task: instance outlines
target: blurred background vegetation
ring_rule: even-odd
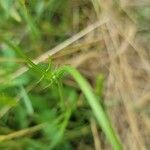
[[[5,150],[47,150],[51,149],[66,150],[85,150],[83,149],[107,150],[112,149],[95,120],[92,112],[86,102],[82,92],[78,86],[70,76],[65,76],[62,80],[62,85],[55,84],[51,86],[40,77],[34,70],[26,68],[25,61],[2,39],[5,38],[18,45],[21,50],[42,68],[49,71],[48,67],[52,64],[50,69],[55,69],[66,64],[76,67],[88,80],[98,98],[102,100],[103,107],[107,112],[123,144],[124,149],[138,150],[150,149],[150,122],[149,118],[150,114],[149,104],[150,96],[150,0],[135,0],[131,1],[127,0],[0,0],[0,149]],[[61,109],[61,99],[65,100],[66,106],[65,111]]]

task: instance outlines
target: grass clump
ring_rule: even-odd
[[[122,1],[116,0],[109,1],[97,0],[78,0],[74,1],[66,0],[0,0],[0,149],[14,150],[15,149],[28,149],[47,150],[51,149],[66,150],[77,150],[88,149],[92,150],[125,149],[133,150],[142,149],[149,149],[149,117],[148,104],[150,95],[149,92],[149,45],[150,32],[148,24],[150,24],[149,13],[149,6],[147,1],[138,2],[134,1],[129,3],[129,0]]]
[[[23,53],[20,49],[8,40],[4,40],[6,44],[15,50],[19,55],[25,59],[27,64],[36,72],[40,74],[43,79],[42,80],[46,79],[49,83],[50,82],[49,86],[53,84],[54,83],[58,83],[60,78],[65,74],[70,74],[75,80],[78,84],[80,88],[85,96],[90,106],[95,117],[98,122],[99,126],[101,127],[107,138],[111,144],[114,150],[121,150],[122,148],[121,144],[117,136],[117,135],[112,127],[111,123],[106,113],[103,108],[103,106],[99,103],[97,98],[95,94],[92,92],[93,90],[85,78],[74,68],[70,66],[63,66],[51,72],[48,72],[39,67],[33,62],[32,62],[30,58]],[[63,126],[67,127],[68,118],[71,114],[70,113],[68,114],[67,112],[67,121],[65,121]],[[62,136],[63,133],[58,133]],[[66,102],[62,102],[60,103],[64,103]],[[63,106],[65,107],[64,104]],[[30,110],[31,112],[31,107]],[[64,132],[64,127],[63,130]]]

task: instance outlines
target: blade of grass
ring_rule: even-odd
[[[21,86],[21,95],[23,99],[24,104],[26,108],[29,115],[33,114],[34,112],[31,101],[27,93],[24,88],[24,87]]]
[[[55,135],[55,139],[54,137],[52,144],[51,142],[51,145],[49,149],[54,149],[55,146],[60,142],[61,142],[62,139],[66,128],[70,118],[72,112],[72,108],[68,108],[68,109],[65,113],[64,119],[60,126],[60,127],[59,131],[57,135]]]
[[[40,32],[36,25],[35,24],[32,17],[30,15],[27,8],[26,9],[25,0],[19,0],[20,4],[20,7],[21,11],[19,11],[23,14],[22,15],[28,26],[28,27],[30,30],[32,34],[33,39],[37,39],[36,40],[40,38]]]
[[[70,74],[72,74],[71,75],[79,85],[79,86],[84,94],[89,104],[90,105],[93,112],[99,124],[113,148],[113,149],[117,150],[121,150],[122,148],[122,146],[117,136],[117,135],[113,129],[111,123],[108,118],[106,113],[104,112],[103,108],[99,103],[95,95],[93,94],[92,89],[91,87],[83,76],[74,68],[70,66],[64,66],[60,68],[60,69],[64,71],[64,70]]]
[[[63,85],[61,81],[58,81],[57,85],[58,83],[58,89],[60,97],[60,104],[62,111],[65,110],[65,106],[64,97],[63,89]]]

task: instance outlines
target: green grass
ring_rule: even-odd
[[[62,91],[63,89],[60,83],[59,79],[66,73],[70,74],[75,80],[78,84],[80,88],[84,94],[91,108],[93,113],[99,124],[113,148],[113,149],[118,150],[122,149],[122,147],[117,135],[112,127],[111,122],[110,122],[106,113],[103,108],[98,101],[96,95],[92,92],[93,90],[85,78],[74,68],[70,66],[63,66],[57,69],[52,72],[48,72],[39,67],[33,62],[32,62],[30,58],[23,53],[20,49],[11,42],[8,40],[4,40],[5,43],[13,49],[22,57],[25,59],[27,64],[37,73],[43,78],[42,80],[46,79],[47,82],[51,82],[49,86],[53,84],[54,83],[59,83],[59,88],[60,96],[61,102],[60,100],[61,106],[61,107],[65,107],[65,103],[63,98]],[[68,114],[70,117],[70,113],[67,113],[67,121],[64,121],[63,130],[60,131],[60,135],[62,138],[62,134],[64,133],[64,125],[66,128],[68,120]],[[26,107],[28,104],[28,111],[31,113],[32,110],[29,104],[30,103],[26,101]],[[98,80],[99,81],[101,81],[101,75]],[[24,95],[25,95],[24,90],[23,91]],[[25,99],[29,99],[25,96],[26,97]],[[65,108],[62,109],[65,110]]]
[[[94,149],[95,136],[91,130],[90,121],[93,116],[96,121],[96,126],[100,139],[95,139],[101,142],[102,149],[112,148],[118,150],[123,149],[124,146],[120,140],[122,138],[124,144],[128,146],[124,139],[124,132],[130,131],[122,121],[122,117],[126,118],[126,114],[118,119],[114,114],[110,115],[114,120],[121,121],[114,127],[108,116],[107,111],[114,109],[120,111],[121,100],[115,98],[111,101],[103,101],[103,96],[105,96],[105,89],[108,73],[106,68],[110,65],[103,69],[97,64],[91,63],[93,67],[90,71],[86,65],[93,60],[88,59],[87,64],[85,63],[79,67],[83,73],[82,75],[78,70],[71,66],[63,64],[65,59],[69,60],[81,54],[85,54],[92,51],[105,52],[106,48],[101,40],[96,42],[90,41],[91,36],[96,41],[101,37],[101,29],[96,29],[88,34],[84,37],[63,49],[60,53],[52,58],[54,65],[51,64],[51,60],[47,60],[40,64],[36,64],[32,61],[51,49],[74,35],[83,29],[97,21],[97,17],[103,13],[101,8],[103,5],[99,4],[97,0],[72,1],[68,0],[0,0],[0,149],[12,150],[17,149],[45,150],[54,149],[63,150],[86,149]],[[149,7],[146,6],[139,8],[140,7],[128,7],[131,22],[133,17],[136,22],[139,38],[145,37],[142,42],[148,43],[149,39]],[[116,8],[114,12],[120,16],[120,20],[124,21],[128,23],[127,15],[120,6],[120,1],[114,0],[113,9]],[[28,67],[28,71],[14,79],[14,74],[24,66]],[[124,42],[119,34],[115,31],[118,36],[118,43]],[[90,72],[97,67],[100,69],[95,71],[96,75],[94,75]],[[124,131],[119,133],[120,138],[114,128]],[[57,61],[62,63],[58,68]],[[86,73],[90,74],[90,77],[86,76]],[[84,73],[84,66],[87,72]],[[59,57],[63,60],[58,61]],[[133,137],[135,135],[131,133]]]

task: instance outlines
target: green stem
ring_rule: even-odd
[[[58,80],[57,82],[58,86],[58,89],[60,97],[60,104],[62,111],[65,109],[64,94],[63,91],[63,86],[62,82]]]
[[[79,85],[79,86],[83,92],[88,102],[91,107],[96,119],[101,127],[107,138],[111,144],[114,150],[121,150],[122,148],[122,146],[119,139],[118,139],[117,135],[113,129],[110,121],[107,116],[102,107],[99,103],[95,95],[93,94],[92,89],[91,87],[83,76],[74,68],[70,66],[64,66],[60,68],[59,72],[66,72],[70,74],[75,80]]]

